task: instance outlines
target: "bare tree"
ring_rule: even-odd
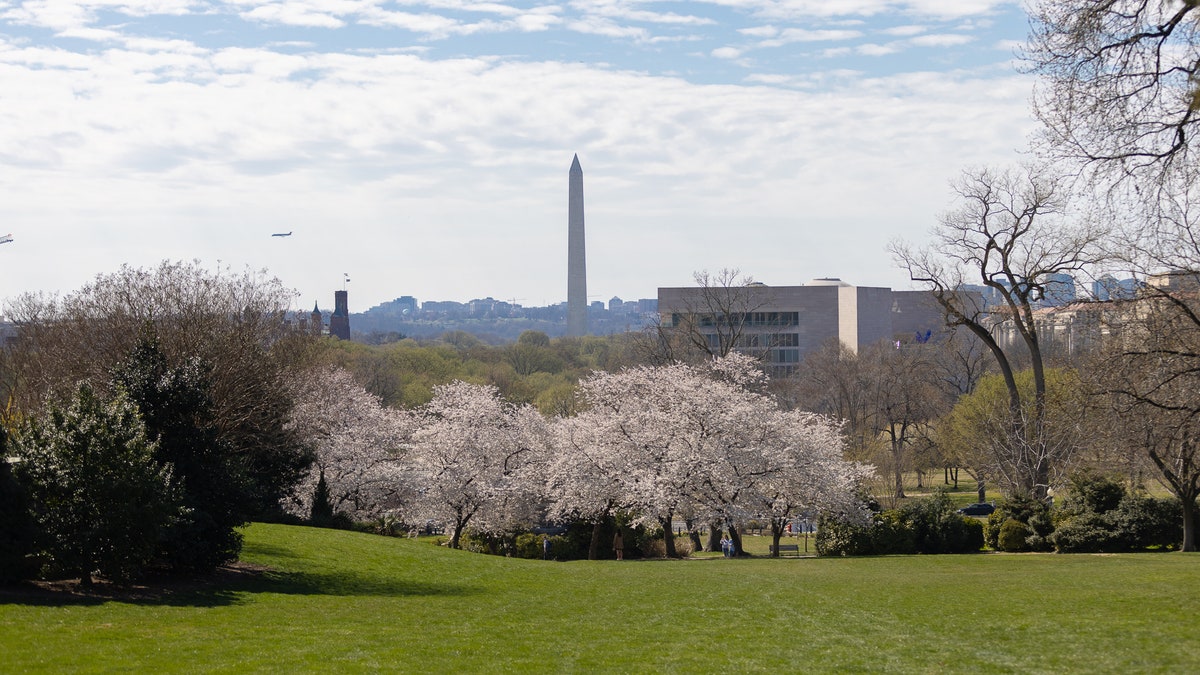
[[[239,275],[205,269],[196,262],[164,262],[151,270],[126,266],[112,274],[98,276],[93,282],[62,298],[28,294],[15,299],[6,311],[19,328],[19,338],[9,352],[14,406],[28,413],[36,411],[51,393],[75,387],[77,382],[105,383],[113,367],[127,358],[146,327],[153,327],[169,365],[178,365],[194,359],[208,368],[214,425],[254,482],[252,493],[260,510],[273,510],[305,472],[312,458],[306,446],[286,425],[292,402],[284,387],[284,374],[291,368],[304,366],[316,352],[316,336],[287,323],[287,310],[295,293],[262,272],[248,271]]]
[[[1195,440],[1200,429],[1200,238],[1200,188],[1194,183],[1174,189],[1170,201],[1160,215],[1156,227],[1148,230],[1128,248],[1126,261],[1137,274],[1152,281],[1143,287],[1140,297],[1117,303],[1105,368],[1097,371],[1101,391],[1108,393],[1121,440],[1141,450],[1157,469],[1163,482],[1183,503],[1183,550],[1196,551],[1195,523],[1200,486],[1200,449]],[[1199,179],[1200,170],[1183,173]]]
[[[1193,0],[1035,0],[1031,9],[1032,33],[1024,55],[1041,82],[1034,99],[1034,110],[1044,126],[1040,148],[1051,156],[1079,164],[1102,180],[1119,184],[1132,179],[1154,185],[1176,168],[1192,162],[1194,135],[1200,128],[1200,4]]]
[[[1099,245],[1107,231],[1091,222],[1074,226],[1066,221],[1066,189],[1060,180],[1028,168],[997,172],[986,169],[966,171],[954,185],[962,204],[942,217],[933,232],[934,244],[918,251],[896,241],[889,247],[899,265],[907,270],[912,280],[924,284],[944,310],[949,325],[963,327],[979,339],[991,353],[1006,384],[1009,411],[1004,450],[1012,457],[1022,458],[1008,488],[1046,498],[1051,465],[1062,460],[1067,449],[1053,447],[1047,432],[1045,364],[1034,311],[1055,274],[1079,274],[1102,259]],[[1032,406],[1027,410],[1015,378],[1017,356],[1026,356],[1033,376]],[[992,328],[1006,322],[1019,337],[1015,346],[1001,344]],[[965,292],[963,286],[973,282],[1000,299],[996,305],[985,304],[979,295]]]
[[[751,345],[747,339],[752,322],[752,313],[770,302],[770,290],[734,268],[724,268],[714,274],[705,270],[694,273],[695,289],[667,289],[660,301],[660,323],[647,331],[642,350],[648,363],[659,365],[681,362],[689,363],[725,356],[734,350],[764,348],[768,345]]]
[[[937,346],[925,344],[896,345],[889,343],[877,343],[859,357],[864,362],[869,392],[872,427],[886,442],[886,461],[882,464],[891,468],[893,477],[892,496],[896,500],[904,498],[904,474],[911,466],[915,444],[928,434],[929,425],[944,410],[944,398],[938,388],[937,375],[931,364],[932,352]]]

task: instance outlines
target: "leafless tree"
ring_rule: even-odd
[[[83,380],[104,387],[114,366],[128,357],[144,329],[151,326],[169,363],[178,364],[193,358],[207,367],[216,433],[231,444],[252,476],[262,483],[260,508],[270,509],[299,478],[311,458],[304,446],[285,426],[292,400],[284,389],[283,375],[289,368],[305,366],[316,353],[316,336],[287,323],[287,311],[294,293],[263,272],[249,271],[239,274],[207,270],[195,262],[165,262],[153,269],[123,267],[62,298],[33,294],[17,297],[6,310],[19,329],[19,337],[8,353],[12,379],[11,397],[16,407],[27,414],[36,412],[51,393],[70,389]]]
[[[1061,180],[1027,166],[1020,170],[996,171],[985,169],[966,171],[954,185],[961,205],[943,216],[934,231],[932,245],[918,250],[898,241],[889,246],[898,264],[932,293],[945,312],[948,324],[968,330],[989,349],[1003,378],[1009,398],[1005,450],[1020,460],[1007,488],[1045,498],[1052,464],[1067,459],[1058,455],[1068,449],[1052,447],[1047,429],[1045,364],[1034,311],[1055,274],[1080,274],[1103,259],[1100,245],[1107,230],[1091,221],[1075,225],[1066,220],[1067,192]],[[1033,375],[1032,407],[1027,410],[1015,378],[1017,357],[1026,356]],[[995,336],[993,327],[1008,322],[1019,338],[1016,346],[1003,345]],[[984,303],[978,294],[964,292],[964,286],[973,283],[986,289],[1000,300],[994,305]]]
[[[1052,157],[1081,165],[1095,177],[1112,184],[1133,180],[1145,186],[1156,184],[1177,167],[1194,163],[1194,136],[1200,128],[1200,4],[1194,0],[1035,0],[1031,6],[1032,33],[1024,54],[1031,70],[1041,76],[1033,110],[1044,125],[1039,147]]]
[[[1183,550],[1196,550],[1196,502],[1200,494],[1200,448],[1195,441],[1200,430],[1200,236],[1200,189],[1195,184],[1175,190],[1168,208],[1163,210],[1156,226],[1130,245],[1126,261],[1135,273],[1154,282],[1145,285],[1138,298],[1122,301],[1112,312],[1113,336],[1104,355],[1107,366],[1094,372],[1099,382],[1099,390],[1108,394],[1120,441],[1140,449],[1156,468],[1163,482],[1183,503]]]
[[[660,308],[660,316],[670,314],[643,335],[642,354],[647,363],[662,365],[679,362],[690,363],[728,355],[732,351],[746,347],[752,313],[769,303],[770,293],[768,288],[754,282],[752,277],[735,268],[725,268],[713,274],[706,270],[693,273],[696,289],[682,289],[678,298],[668,297]]]

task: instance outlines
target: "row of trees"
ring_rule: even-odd
[[[1200,406],[1196,343],[1200,335],[1200,226],[1196,208],[1200,173],[1192,148],[1200,120],[1200,5],[1190,0],[1038,0],[1030,5],[1033,30],[1023,56],[1031,71],[1040,76],[1033,109],[1042,125],[1033,145],[1037,163],[1014,170],[972,169],[955,184],[960,204],[941,218],[930,245],[920,249],[898,242],[891,247],[899,264],[934,293],[951,323],[972,333],[989,350],[1007,394],[1007,413],[987,420],[992,473],[1013,491],[1043,500],[1072,460],[1086,431],[1095,444],[1111,443],[1137,448],[1157,469],[1163,481],[1183,503],[1183,550],[1195,550],[1195,503],[1200,492],[1200,461],[1195,442]],[[1112,424],[1084,428],[1081,416],[1054,415],[1053,382],[1035,309],[1057,274],[1096,275],[1117,271],[1144,280],[1167,271],[1188,284],[1148,284],[1141,296],[1107,314],[1116,321],[1102,327],[1113,336],[1078,374],[1090,406]],[[984,306],[960,290],[964,284],[982,285],[1001,299],[1002,310]],[[1001,344],[992,328],[1005,323],[1018,335],[1018,345]],[[1029,386],[1022,386],[1018,370],[1029,369]]]
[[[667,555],[675,555],[672,522],[733,524],[754,517],[770,519],[777,539],[792,517],[826,508],[849,514],[859,511],[854,491],[869,469],[843,460],[839,424],[823,416],[784,410],[763,389],[766,381],[749,358],[733,355],[705,366],[643,366],[587,376],[579,385],[578,415],[547,418],[530,406],[505,401],[495,386],[455,382],[435,387],[434,399],[413,411],[390,410],[377,403],[358,413],[330,409],[330,419],[321,420],[319,412],[305,417],[310,424],[339,427],[347,442],[332,442],[318,450],[317,463],[333,503],[356,519],[390,511],[410,522],[435,521],[448,527],[451,546],[457,547],[466,528],[495,537],[545,521],[584,521],[594,526],[590,557],[598,556],[599,534],[608,518],[618,513],[663,532]],[[342,399],[369,402],[370,396],[343,374],[321,380]],[[356,443],[353,439],[390,437],[399,439],[390,452],[377,443]],[[296,504],[300,514],[313,508],[308,501]]]

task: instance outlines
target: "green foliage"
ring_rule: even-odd
[[[157,554],[166,530],[181,513],[181,500],[171,482],[171,467],[160,465],[135,407],[122,393],[105,403],[87,384],[81,384],[69,403],[50,405],[44,419],[27,421],[17,436],[14,449],[19,461],[18,478],[29,488],[37,524],[44,537],[42,545],[54,567],[89,584],[93,572],[116,581],[128,581],[141,575]]]
[[[1130,494],[1123,499],[1113,514],[1114,527],[1119,531],[1128,550],[1139,550],[1152,549],[1169,550],[1178,549],[1182,543],[1182,507],[1178,497],[1157,498]]]
[[[327,482],[325,478],[324,470],[320,470],[318,482],[315,488],[310,513],[310,520],[311,524],[324,527],[331,523],[334,517],[334,511]]]
[[[113,381],[138,408],[148,435],[155,443],[155,456],[160,466],[172,466],[172,483],[182,496],[186,510],[168,527],[162,547],[163,562],[175,571],[205,572],[236,559],[241,546],[241,536],[236,529],[245,524],[255,510],[255,485],[229,443],[220,437],[215,426],[208,369],[192,359],[177,367],[170,367],[153,330],[148,327],[127,359],[113,370]]]
[[[1064,553],[1081,552],[1116,552],[1152,549],[1169,550],[1180,547],[1182,534],[1179,524],[1181,517],[1181,506],[1177,498],[1156,499],[1151,497],[1129,494],[1122,484],[1111,478],[1084,473],[1073,477],[1071,490],[1064,502],[1063,507],[1056,515],[1057,527],[1051,538],[1056,551]]]
[[[1120,482],[1108,477],[1094,475],[1088,472],[1082,472],[1072,476],[1068,493],[1062,507],[1065,512],[1084,512],[1105,513],[1116,509],[1126,494],[1126,489]]]
[[[549,560],[563,560],[568,558],[560,556],[560,552],[565,554],[570,551],[566,537],[556,535],[549,536],[532,533],[522,533],[515,538],[515,556],[527,559],[543,559],[544,548],[543,539],[548,539],[550,544],[548,556]]]
[[[1054,527],[1047,504],[1026,494],[1014,494],[998,506],[995,512],[990,515],[984,529],[986,545],[994,550],[1005,551],[1049,551],[1052,546],[1050,540]],[[1008,520],[1014,520],[1025,527],[1018,529],[1013,525],[1009,526],[1009,538],[1005,539],[1002,532]],[[1018,532],[1023,532],[1025,539],[1018,542],[1016,538]]]
[[[1030,551],[1031,547],[1028,541],[1033,532],[1027,524],[1013,517],[1008,517],[1002,521],[997,533],[997,550],[1013,552]]]
[[[908,501],[901,508],[884,511],[874,516],[869,523],[862,524],[825,517],[819,523],[816,543],[818,555],[852,556],[859,555],[966,553],[979,551],[983,545],[983,528],[979,522],[956,513],[953,501],[942,491],[936,490],[929,498]]]
[[[863,524],[833,517],[822,516],[818,521],[818,528],[815,540],[815,546],[819,556],[853,556],[868,555],[874,552],[870,524]]]
[[[1059,525],[1051,538],[1056,550],[1061,553],[1079,553],[1102,552],[1124,549],[1119,532],[1114,529],[1110,517],[1090,511],[1073,516]]]
[[[38,532],[30,509],[31,504],[28,492],[16,479],[7,460],[6,432],[0,427],[0,583],[31,578],[36,572],[36,565],[32,556],[35,551],[36,540]]]
[[[457,380],[497,386],[505,398],[513,402],[534,403],[544,415],[574,414],[574,385],[592,370],[616,370],[630,363],[631,337],[627,335],[591,336],[580,338],[550,338],[540,331],[526,331],[512,345],[490,346],[466,333],[457,332],[445,334],[441,341],[405,340],[384,345],[367,345],[335,340],[324,344],[327,359],[351,372],[365,388],[389,406],[411,408],[429,403],[434,386]]]

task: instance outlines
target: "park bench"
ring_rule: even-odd
[[[774,545],[770,546],[771,552],[781,556],[788,554],[798,557],[800,556],[799,545],[795,544],[779,544],[777,552]]]

